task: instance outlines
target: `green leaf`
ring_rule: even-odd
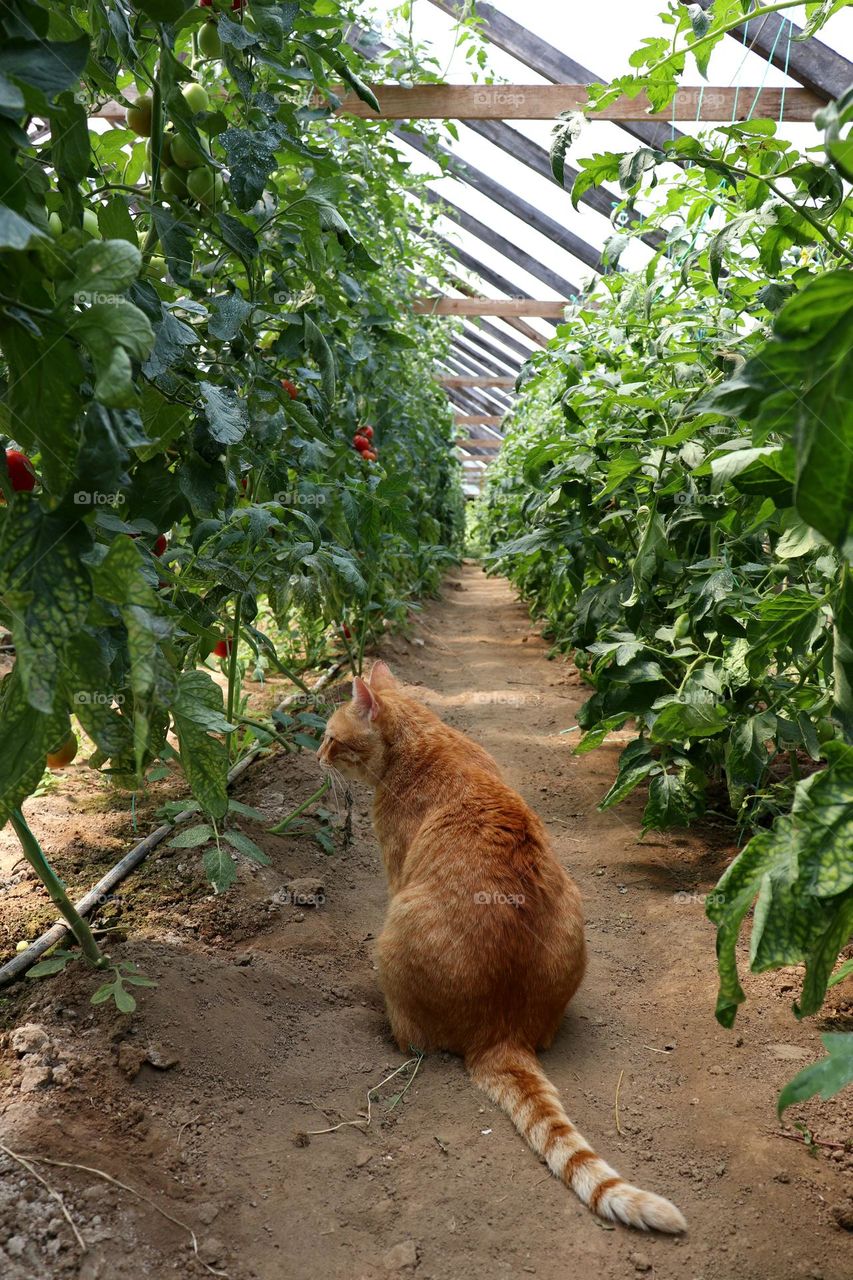
[[[208,323],[208,333],[221,341],[230,341],[235,338],[253,309],[252,304],[245,301],[237,290],[214,298],[211,304],[211,317]]]
[[[26,100],[32,110],[38,110],[41,105],[76,85],[85,67],[89,51],[89,39],[82,35],[79,39],[69,42],[60,42],[40,39],[33,41],[7,37],[0,48],[0,73],[24,86]]]
[[[134,746],[137,772],[141,772],[155,714],[172,700],[173,676],[164,659],[160,646],[170,636],[171,628],[167,620],[157,615],[158,601],[147,580],[142,551],[130,537],[120,536],[114,539],[105,558],[94,572],[94,584],[97,594],[117,606],[125,625],[127,648],[130,661],[130,681],[133,699]]]
[[[91,584],[79,557],[91,547],[91,539],[79,519],[66,512],[45,513],[36,501],[18,505],[15,519],[5,519],[0,536],[0,598],[10,618],[17,656],[17,668],[31,706],[49,715],[53,710],[58,680],[62,669],[66,639],[84,624],[91,597]]]
[[[29,979],[49,976],[64,970],[68,963],[74,956],[69,952],[59,951],[38,962],[27,971],[25,976]]]
[[[653,756],[649,742],[645,739],[638,739],[625,747],[620,756],[617,777],[612,785],[598,805],[599,810],[603,811],[624,800],[646,778],[657,763]]]
[[[683,702],[675,701],[665,705],[658,713],[651,731],[651,741],[655,743],[670,743],[713,736],[722,732],[728,723],[728,713],[725,707],[719,703],[705,702]]]
[[[216,893],[221,893],[228,889],[236,878],[236,867],[232,856],[226,848],[213,847],[204,854],[203,861],[205,872]]]
[[[840,894],[853,885],[853,747],[838,743],[827,746],[828,767],[797,786],[791,818],[798,835],[798,858],[800,874],[808,893],[822,897]]]
[[[176,282],[187,286],[191,281],[193,261],[193,242],[190,226],[176,218],[164,207],[156,207],[153,213],[154,224],[170,273]]]
[[[143,361],[154,345],[154,333],[149,321],[141,310],[124,299],[117,298],[112,301],[97,302],[76,318],[71,330],[87,347],[92,358],[96,376],[95,396],[104,405],[114,408],[131,408],[136,404],[137,392],[133,380],[132,359]],[[125,250],[132,250],[132,246],[120,241],[110,243],[123,245]]]
[[[122,239],[112,240],[92,240],[75,253],[71,259],[72,279],[62,282],[58,293],[65,298],[74,295],[76,301],[90,301],[93,295],[114,295],[126,290],[136,278],[141,268],[142,258],[137,246]],[[148,320],[137,310],[148,328]]]
[[[245,403],[229,388],[202,381],[199,386],[210,434],[214,440],[224,445],[240,443],[248,428],[248,415]]]
[[[780,1117],[787,1108],[819,1094],[824,1099],[830,1098],[853,1081],[853,1032],[827,1032],[820,1036],[827,1053],[827,1057],[803,1069],[787,1083],[780,1093],[777,1105],[777,1112]]]
[[[231,728],[225,718],[222,691],[206,672],[188,671],[178,677],[177,692],[171,711],[179,740],[182,766],[193,794],[200,803],[205,813],[218,820],[224,817],[228,809],[227,781],[228,753],[224,740],[211,736],[213,732],[225,733]]]
[[[308,349],[316,361],[321,373],[323,393],[329,406],[334,403],[336,392],[336,377],[335,360],[330,347],[323,334],[308,314],[304,313],[303,317],[305,340]]]
[[[270,859],[262,849],[250,838],[238,830],[230,829],[223,833],[223,838],[239,852],[253,861],[261,865],[269,865]]]
[[[643,815],[642,826],[643,833],[650,829],[666,830],[674,826],[686,826],[702,811],[704,800],[699,784],[699,772],[684,769],[678,772],[664,772],[656,774],[650,782],[648,801]]]
[[[0,249],[24,250],[28,248],[33,240],[45,239],[45,233],[26,219],[5,205],[0,204]]]
[[[168,842],[168,847],[181,849],[188,848],[195,848],[210,841],[215,838],[215,832],[209,824],[201,823],[183,830],[176,836]]]

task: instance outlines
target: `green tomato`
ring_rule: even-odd
[[[186,198],[187,194],[187,187],[183,173],[174,169],[165,169],[162,173],[161,181],[162,189],[167,195],[179,198]]]
[[[161,169],[169,164],[172,159],[171,151],[175,136],[164,132],[161,141]],[[153,153],[150,139],[146,146],[146,169],[150,174],[153,169]]]
[[[127,109],[126,118],[127,127],[139,136],[151,137],[152,127],[152,99],[150,95],[143,94]]]
[[[207,93],[203,86],[194,81],[185,85],[182,89],[183,96],[188,106],[193,114],[208,110],[209,104],[209,98]]]
[[[171,149],[171,154],[174,164],[185,170],[194,169],[205,163],[205,157],[192,143],[179,134],[174,139]]]
[[[220,174],[206,167],[192,169],[188,175],[186,184],[191,196],[205,207],[211,207],[215,205],[221,200],[224,189],[224,184]]]
[[[686,612],[681,614],[676,618],[673,629],[673,636],[674,640],[684,639],[688,636],[690,629],[690,615]]]
[[[148,273],[161,280],[166,271],[166,262],[165,258],[159,255],[153,255],[149,261],[148,266]]]
[[[276,275],[275,268],[269,267],[265,270],[263,279],[266,284],[271,284],[274,280]]]
[[[218,31],[217,24],[213,21],[206,21],[198,33],[198,47],[202,56],[206,58],[220,58],[222,50],[221,41]]]
[[[63,231],[62,222],[57,212],[51,212],[48,216],[48,229],[51,236],[55,239],[59,238]]]
[[[83,213],[82,223],[84,232],[94,238],[102,239],[102,233],[99,226],[97,216],[94,211],[90,209],[86,209]]]
[[[821,746],[835,739],[836,735],[836,727],[834,721],[828,717],[823,717],[817,721],[816,726],[817,736]]]

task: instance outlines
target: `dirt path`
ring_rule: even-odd
[[[853,1240],[832,1214],[850,1192],[853,1157],[826,1147],[816,1159],[800,1144],[775,1137],[774,1092],[818,1049],[815,1023],[798,1028],[789,1011],[796,976],[786,972],[749,981],[749,1000],[733,1034],[714,1024],[713,936],[701,903],[733,848],[711,832],[637,840],[639,804],[599,815],[594,807],[612,777],[618,745],[577,759],[565,735],[585,694],[571,667],[552,661],[506,586],[467,564],[416,622],[413,642],[390,641],[384,655],[441,715],[483,742],[549,826],[558,854],[584,891],[591,957],[588,977],[545,1064],[573,1119],[619,1172],[675,1200],[691,1223],[686,1240],[653,1239],[602,1227],[536,1160],[495,1107],[471,1086],[456,1059],[428,1058],[403,1094],[410,1068],[373,1097],[371,1125],[301,1136],[358,1116],[370,1090],[402,1063],[386,1029],[371,952],[386,900],[364,792],[356,796],[353,845],[328,859],[313,842],[264,838],[273,865],[235,885],[236,906],[211,932],[209,899],[190,902],[182,926],[150,914],[143,938],[134,935],[124,950],[160,983],[142,996],[130,1036],[118,1016],[90,1010],[82,981],[68,976],[30,995],[29,1017],[46,1029],[58,1084],[20,1094],[20,1063],[7,1051],[4,1143],[93,1165],[142,1190],[197,1231],[207,1265],[238,1280],[374,1280],[396,1274],[430,1280],[656,1276],[680,1280],[840,1280],[853,1274]],[[93,1280],[204,1274],[182,1231],[127,1194],[86,1174],[44,1167],[93,1245],[81,1265],[67,1230],[27,1174],[7,1163],[0,1227],[23,1233],[0,1267],[12,1280],[72,1276]],[[317,765],[308,758],[263,763],[248,775],[240,797],[274,816],[311,791]],[[798,1114],[826,1141],[850,1136],[850,1102],[803,1107]],[[318,909],[281,905],[282,889],[295,877],[326,899]],[[155,872],[168,886],[180,879],[183,855],[163,853]],[[146,1050],[179,1058],[172,1068],[136,1067]],[[620,1080],[618,1133],[613,1107]]]

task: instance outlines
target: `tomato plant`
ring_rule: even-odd
[[[742,993],[734,949],[748,910],[758,898],[749,951],[753,970],[805,963],[797,1017],[819,1010],[839,952],[853,935],[853,579],[850,572],[853,507],[853,261],[848,128],[853,111],[851,94],[819,112],[810,149],[800,154],[773,121],[749,119],[654,148],[581,159],[572,197],[605,180],[620,184],[623,197],[605,253],[610,271],[576,303],[547,350],[531,359],[504,448],[491,472],[478,523],[495,565],[508,575],[547,624],[556,648],[572,651],[592,693],[579,714],[577,752],[593,750],[615,729],[635,729],[601,809],[647,787],[642,830],[687,824],[710,808],[727,813],[749,841],[709,897],[708,914],[717,926],[720,987],[716,1016],[731,1027]],[[647,42],[631,61],[637,72],[597,91],[598,102],[643,88],[658,108],[669,105],[686,61],[677,37],[694,33],[699,59],[741,14],[739,5],[715,5],[711,15],[691,5],[665,15],[677,32]],[[782,1102],[853,1078],[850,1037]],[[643,273],[619,272],[619,260],[634,235],[650,236],[657,249]],[[577,125],[571,120],[556,131],[552,159],[558,180]]]
[[[158,760],[180,765],[207,823],[227,823],[226,770],[253,735],[239,720],[238,648],[302,681],[298,670],[282,661],[269,634],[305,633],[304,653],[316,661],[322,634],[333,643],[341,615],[358,609],[364,641],[403,619],[413,597],[434,589],[459,540],[461,501],[451,410],[432,377],[433,362],[450,338],[436,323],[411,314],[423,249],[408,226],[407,191],[416,183],[381,125],[332,115],[341,80],[370,102],[365,60],[342,40],[354,12],[344,3],[192,6],[183,0],[119,0],[107,6],[13,0],[0,13],[3,83],[0,212],[0,400],[7,468],[0,468],[0,620],[12,633],[17,661],[0,689],[0,821],[26,825],[19,808],[41,779],[48,752],[70,735],[72,715],[93,745],[87,763],[135,790]],[[348,442],[365,417],[382,426],[383,461],[365,469]],[[232,636],[226,697],[201,664],[223,635]]]

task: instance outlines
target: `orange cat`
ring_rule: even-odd
[[[463,1056],[474,1082],[505,1110],[534,1151],[598,1215],[638,1227],[678,1233],[687,1228],[681,1212],[666,1199],[628,1184],[596,1154],[567,1117],[557,1094],[538,1063],[536,1049],[549,1046],[585,969],[585,942],[579,890],[555,858],[540,820],[502,779],[496,763],[487,752],[403,692],[384,663],[375,664],[369,683],[356,677],[352,702],[333,713],[318,755],[323,763],[375,788],[374,819],[391,894],[386,921],[378,943],[380,974],[392,1031],[401,1051],[446,1049]]]

